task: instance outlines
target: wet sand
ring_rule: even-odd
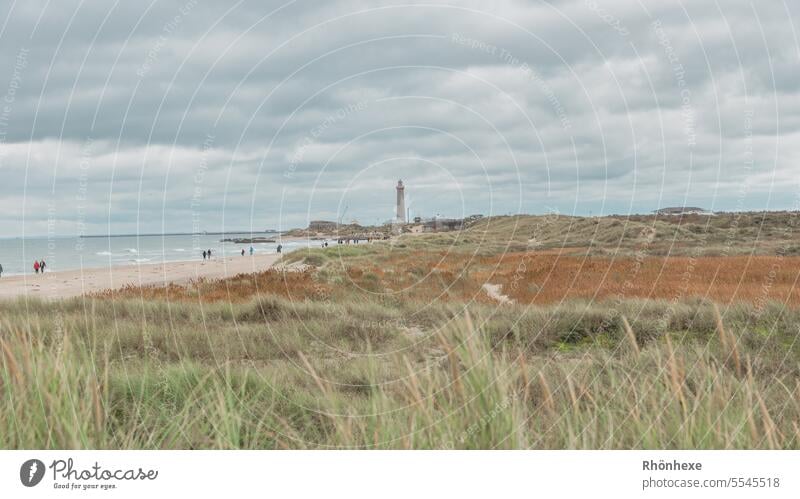
[[[49,298],[66,298],[109,289],[116,289],[129,285],[163,285],[171,283],[182,284],[199,277],[212,278],[231,277],[238,274],[264,271],[280,260],[279,254],[252,255],[238,256],[201,261],[181,262],[171,262],[155,264],[139,264],[77,270],[49,271],[43,274],[29,274],[17,276],[5,276],[0,279],[0,300],[23,296]]]

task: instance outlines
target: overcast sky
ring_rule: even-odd
[[[783,0],[650,2],[612,0],[395,2],[391,1],[82,1],[6,0],[0,3],[0,230],[1,236],[286,228],[305,225],[310,218],[378,223],[393,216],[395,183],[402,177],[412,216],[561,212],[586,215],[641,213],[665,206],[694,205],[717,210],[797,209],[800,153],[800,46],[797,33],[800,5]]]

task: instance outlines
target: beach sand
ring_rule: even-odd
[[[78,270],[49,271],[44,274],[32,274],[0,277],[0,300],[22,296],[49,298],[66,298],[109,289],[117,289],[127,285],[163,285],[171,283],[182,284],[199,277],[210,278],[219,278],[230,277],[242,273],[250,273],[266,270],[279,261],[280,255],[276,254],[253,255],[216,258],[206,261],[170,262],[155,264],[128,265]]]

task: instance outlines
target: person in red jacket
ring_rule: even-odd
[[[35,273],[39,274],[40,265],[38,260],[34,262],[33,266]]]

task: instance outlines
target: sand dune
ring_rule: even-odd
[[[0,278],[0,298],[11,298],[22,296],[53,298],[71,297],[108,289],[116,289],[128,285],[162,285],[170,283],[183,283],[195,278],[220,278],[233,276],[237,274],[261,271],[267,269],[280,259],[276,253],[263,255],[216,258],[208,261],[174,262],[118,266],[77,270],[49,271],[44,274],[32,274]]]

